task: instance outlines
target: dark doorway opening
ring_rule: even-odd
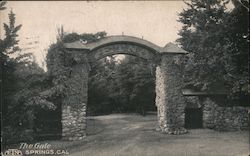
[[[185,111],[185,128],[192,129],[202,128],[202,109],[200,108],[186,108]]]

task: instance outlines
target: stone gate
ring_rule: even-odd
[[[172,43],[168,43],[165,47],[160,47],[148,41],[139,38],[128,36],[110,36],[98,40],[97,42],[87,43],[83,41],[78,41],[71,43],[65,43],[64,45],[66,53],[69,53],[73,60],[72,67],[69,78],[66,83],[68,88],[66,94],[66,95],[62,101],[62,138],[68,140],[79,140],[86,136],[86,113],[88,94],[88,78],[92,63],[107,56],[118,54],[126,54],[135,56],[146,60],[156,66],[156,89],[155,87],[156,95],[155,103],[157,107],[158,117],[158,126],[156,129],[162,132],[170,134],[180,134],[188,132],[184,128],[184,111],[185,107],[184,102],[184,98],[181,91],[182,87],[182,78],[183,80],[182,68],[180,64],[180,58],[184,56],[187,52]]]

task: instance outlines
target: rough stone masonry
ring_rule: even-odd
[[[67,54],[67,71],[68,78],[65,84],[67,89],[65,95],[62,100],[62,137],[66,140],[82,140],[86,135],[86,114],[88,94],[87,96],[88,88],[88,76],[91,69],[91,64],[96,61],[110,55],[121,54],[126,54],[131,55],[145,59],[156,66],[156,96],[155,103],[157,107],[158,117],[157,130],[169,134],[183,134],[188,132],[184,127],[185,123],[185,109],[186,105],[184,96],[182,95],[183,81],[182,67],[180,61],[183,56],[188,53],[184,50],[171,43],[168,44],[164,47],[160,47],[148,41],[139,38],[128,36],[111,36],[109,37],[105,37],[95,42],[89,43],[83,43],[79,41],[64,44],[64,49]],[[239,109],[235,109],[231,114],[227,113],[228,109],[214,107],[210,108],[207,104],[204,107],[204,123],[205,127],[214,127],[220,129],[220,128],[230,126],[231,123],[238,122],[232,117],[236,111],[239,115],[242,111]],[[242,127],[246,126],[245,122],[249,119],[244,117],[243,117],[238,120],[243,122]],[[224,120],[219,120],[217,119],[222,118],[220,114],[226,114]],[[212,114],[218,114],[216,115],[210,115]]]

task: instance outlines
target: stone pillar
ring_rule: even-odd
[[[185,116],[185,111],[184,113],[185,105],[184,98],[181,91],[183,84],[183,79],[182,68],[180,64],[180,58],[184,55],[178,54],[163,54],[156,68],[156,104],[158,112],[158,126],[157,130],[170,134],[182,134],[188,131],[184,128]]]
[[[88,66],[85,64],[76,64],[74,65],[73,65],[69,75],[69,79],[65,82],[66,86],[66,91],[65,96],[62,102],[62,139],[65,140],[79,140],[83,139],[86,135],[86,109],[87,103],[88,81]]]

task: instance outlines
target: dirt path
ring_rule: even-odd
[[[88,132],[89,136],[87,136],[84,142],[82,142],[69,151],[72,156],[248,156],[249,152],[249,136],[247,131],[239,132],[224,132],[222,133],[206,129],[202,129],[190,130],[188,134],[182,135],[168,135],[159,133],[154,130],[156,121],[156,115],[151,115],[144,117],[136,115],[123,115],[116,114],[104,116],[92,117],[88,122],[89,127]]]

